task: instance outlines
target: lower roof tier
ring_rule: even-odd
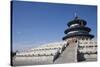
[[[88,27],[80,26],[78,27],[71,27],[65,30],[64,33],[66,34],[71,31],[76,31],[81,30],[89,32],[92,30]]]
[[[92,39],[94,36],[94,35],[81,33],[82,34],[78,33],[80,34],[69,34],[64,37],[63,36],[63,40],[67,39],[68,38],[80,36],[84,36],[88,37]]]

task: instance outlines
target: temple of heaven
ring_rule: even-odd
[[[77,16],[72,20],[67,23],[69,24],[67,24],[69,28],[64,31],[64,33],[67,35],[63,37],[63,40],[66,40],[72,38],[76,38],[84,40],[84,39],[88,40],[86,39],[91,39],[95,36],[91,34],[88,33],[92,30],[88,27],[86,27],[87,22],[85,20],[81,19]]]

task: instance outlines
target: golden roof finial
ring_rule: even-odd
[[[75,10],[74,15],[75,19],[78,19],[79,18],[77,14],[77,10]]]

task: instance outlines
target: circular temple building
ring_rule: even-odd
[[[83,40],[85,39],[88,40],[86,39],[91,39],[95,36],[91,34],[88,33],[92,30],[88,27],[86,27],[87,22],[85,20],[81,19],[80,19],[77,15],[73,20],[69,21],[67,25],[69,26],[67,27],[70,27],[63,32],[67,35],[63,37],[63,40],[72,39],[70,38],[75,38]]]

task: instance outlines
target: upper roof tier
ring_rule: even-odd
[[[69,21],[67,25],[70,27],[72,24],[77,24],[82,25],[86,25],[87,23],[85,20],[81,19],[77,16],[74,18],[74,20]]]

